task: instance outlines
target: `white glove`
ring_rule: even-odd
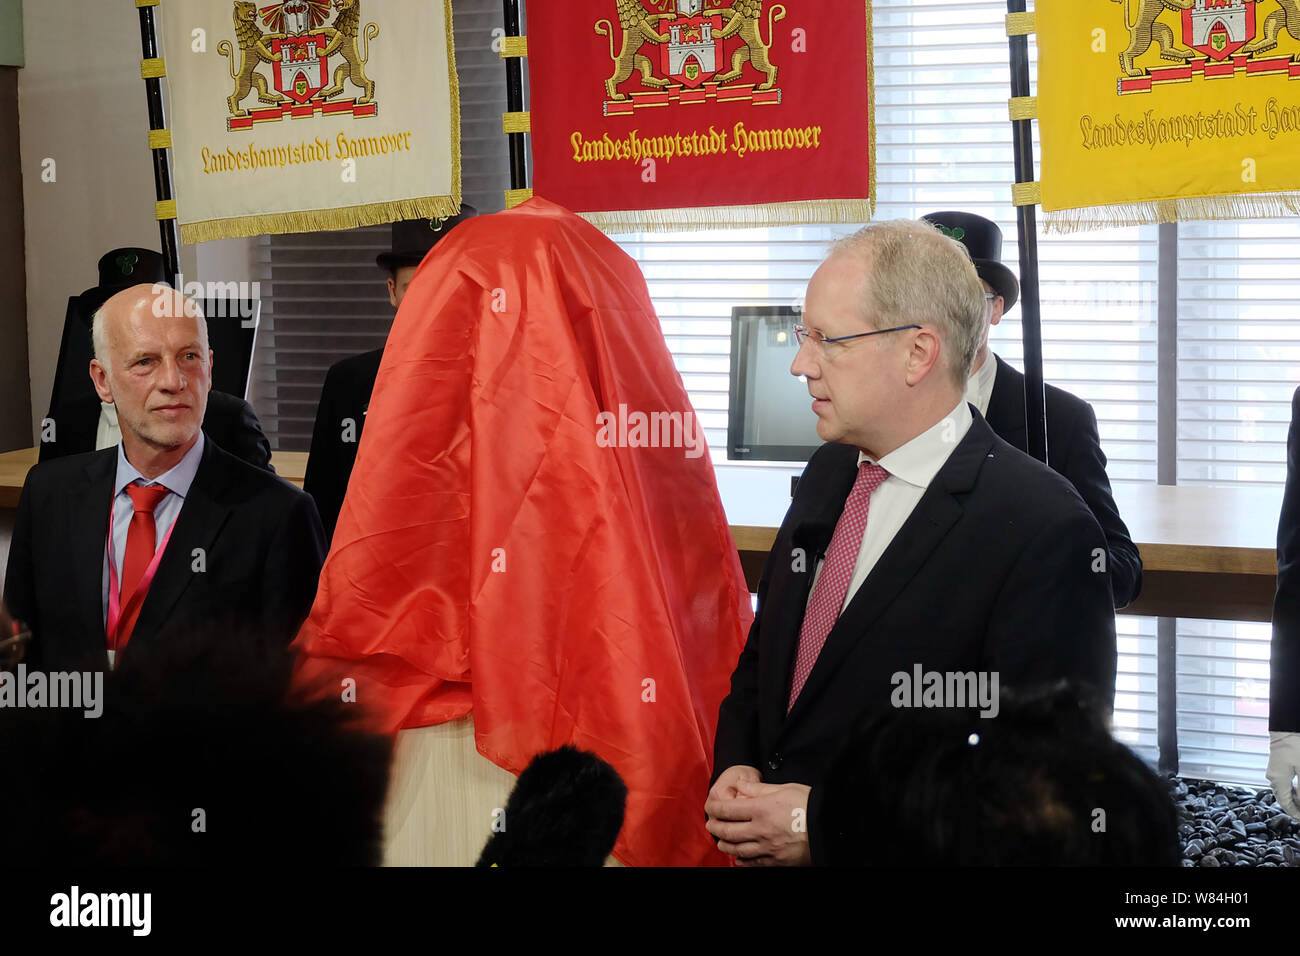
[[[1300,806],[1297,799],[1297,792],[1293,780],[1300,771],[1300,732],[1270,732],[1270,758],[1266,771],[1266,776],[1272,786],[1279,806],[1294,818],[1300,819]]]

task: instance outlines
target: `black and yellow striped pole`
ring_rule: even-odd
[[[171,144],[171,135],[166,123],[160,79],[166,75],[164,59],[159,56],[156,23],[153,9],[160,0],[134,0],[139,14],[142,48],[141,76],[145,83],[149,123],[148,146],[152,153],[156,194],[155,214],[159,224],[162,254],[167,272],[168,281],[174,283],[180,271],[179,254],[179,240],[176,222],[176,204],[173,196],[168,151]]]
[[[1011,94],[1009,109],[1012,122],[1015,175],[1013,202],[1017,210],[1021,297],[1020,301],[1026,396],[1027,453],[1041,461],[1048,462],[1042,359],[1041,313],[1035,209],[1040,194],[1034,168],[1031,124],[1036,115],[1036,101],[1030,95],[1028,37],[1035,32],[1034,14],[1026,12],[1026,0],[1008,0],[1007,30],[1010,52]]]
[[[524,137],[530,130],[530,116],[523,108],[522,59],[527,56],[527,38],[520,33],[520,0],[504,0],[504,26],[505,34],[500,47],[500,55],[506,62],[507,90],[507,111],[503,116],[503,131],[509,138],[510,172],[510,187],[505,196],[505,208],[511,208],[531,197],[532,191],[528,186],[527,154]]]

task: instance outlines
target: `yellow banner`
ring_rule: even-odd
[[[1039,127],[1041,136],[1041,200],[1047,226],[1058,231],[1192,219],[1249,218],[1300,214],[1300,0],[1055,0],[1037,5]]]

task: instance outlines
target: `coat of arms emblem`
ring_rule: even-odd
[[[1122,74],[1117,84],[1121,94],[1149,92],[1155,83],[1186,82],[1197,76],[1204,79],[1232,76],[1240,72],[1251,76],[1283,73],[1294,79],[1300,78],[1300,55],[1283,54],[1265,57],[1278,47],[1281,34],[1287,33],[1293,41],[1300,41],[1300,0],[1114,0],[1124,5],[1124,25],[1130,36],[1130,44],[1118,55]],[[1144,68],[1136,62],[1155,47],[1163,63]],[[1162,17],[1175,12],[1181,20],[1178,38]],[[1262,37],[1259,29],[1261,5],[1277,5],[1263,17]]]
[[[695,102],[748,100],[755,105],[780,103],[781,91],[776,85],[779,67],[770,61],[773,25],[786,16],[785,6],[773,3],[767,10],[767,40],[762,39],[763,0],[733,0],[728,7],[704,8],[705,0],[617,0],[617,27],[606,18],[596,21],[595,33],[609,38],[609,53],[615,69],[605,83],[604,115],[630,114],[639,107]],[[658,46],[657,56],[646,55]],[[664,8],[675,5],[669,13]]]
[[[378,107],[374,100],[375,83],[366,74],[371,42],[380,31],[373,21],[360,30],[360,0],[285,0],[258,8],[257,3],[234,0],[233,16],[238,55],[229,41],[218,43],[217,51],[229,60],[230,76],[236,87],[228,99],[227,129],[251,129],[254,123],[307,116],[345,112],[357,117],[377,115]],[[255,91],[261,108],[247,109],[241,104]],[[361,93],[349,100],[339,96],[350,86]],[[336,56],[343,60],[334,69],[331,83],[330,59]],[[270,67],[271,85],[260,69],[264,63]],[[334,22],[328,22],[332,7],[336,12]],[[270,28],[264,33],[259,23]]]

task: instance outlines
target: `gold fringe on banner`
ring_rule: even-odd
[[[867,68],[869,83],[867,107],[868,111],[869,159],[869,203],[866,218],[855,218],[836,220],[834,221],[859,222],[868,221],[874,215],[877,193],[877,166],[876,145],[877,139],[876,118],[874,56],[872,9],[872,0],[866,0],[865,4]]]
[[[163,58],[149,58],[141,61],[141,73],[142,79],[159,78],[166,76],[165,62]]]
[[[446,29],[446,48],[448,64],[450,129],[449,134],[451,149],[452,170],[451,195],[447,197],[433,197],[438,201],[451,200],[455,207],[450,214],[434,213],[429,216],[456,215],[463,200],[462,189],[460,111],[458,73],[455,52],[453,21],[452,0],[444,0],[444,14]],[[411,200],[418,203],[425,200]]]
[[[180,224],[181,240],[186,243],[203,242],[223,238],[347,229],[388,223],[397,220],[448,217],[456,214],[461,205],[450,196],[439,196],[329,209],[264,214]]]
[[[1182,198],[1139,203],[1131,203],[1044,212],[1040,218],[1047,233],[1068,234],[1095,230],[1194,220],[1231,220],[1300,217],[1300,192],[1283,193],[1250,193],[1210,197]]]
[[[853,199],[849,200],[816,200],[736,206],[722,206],[579,213],[583,217],[606,233],[714,230],[728,228],[755,228],[807,224],[865,223],[872,218],[873,201]]]
[[[164,128],[162,129],[150,130],[148,136],[148,147],[150,150],[171,148],[172,144],[170,129]]]
[[[528,57],[527,36],[512,37],[508,36],[502,38],[499,48],[499,58],[507,58]]]

